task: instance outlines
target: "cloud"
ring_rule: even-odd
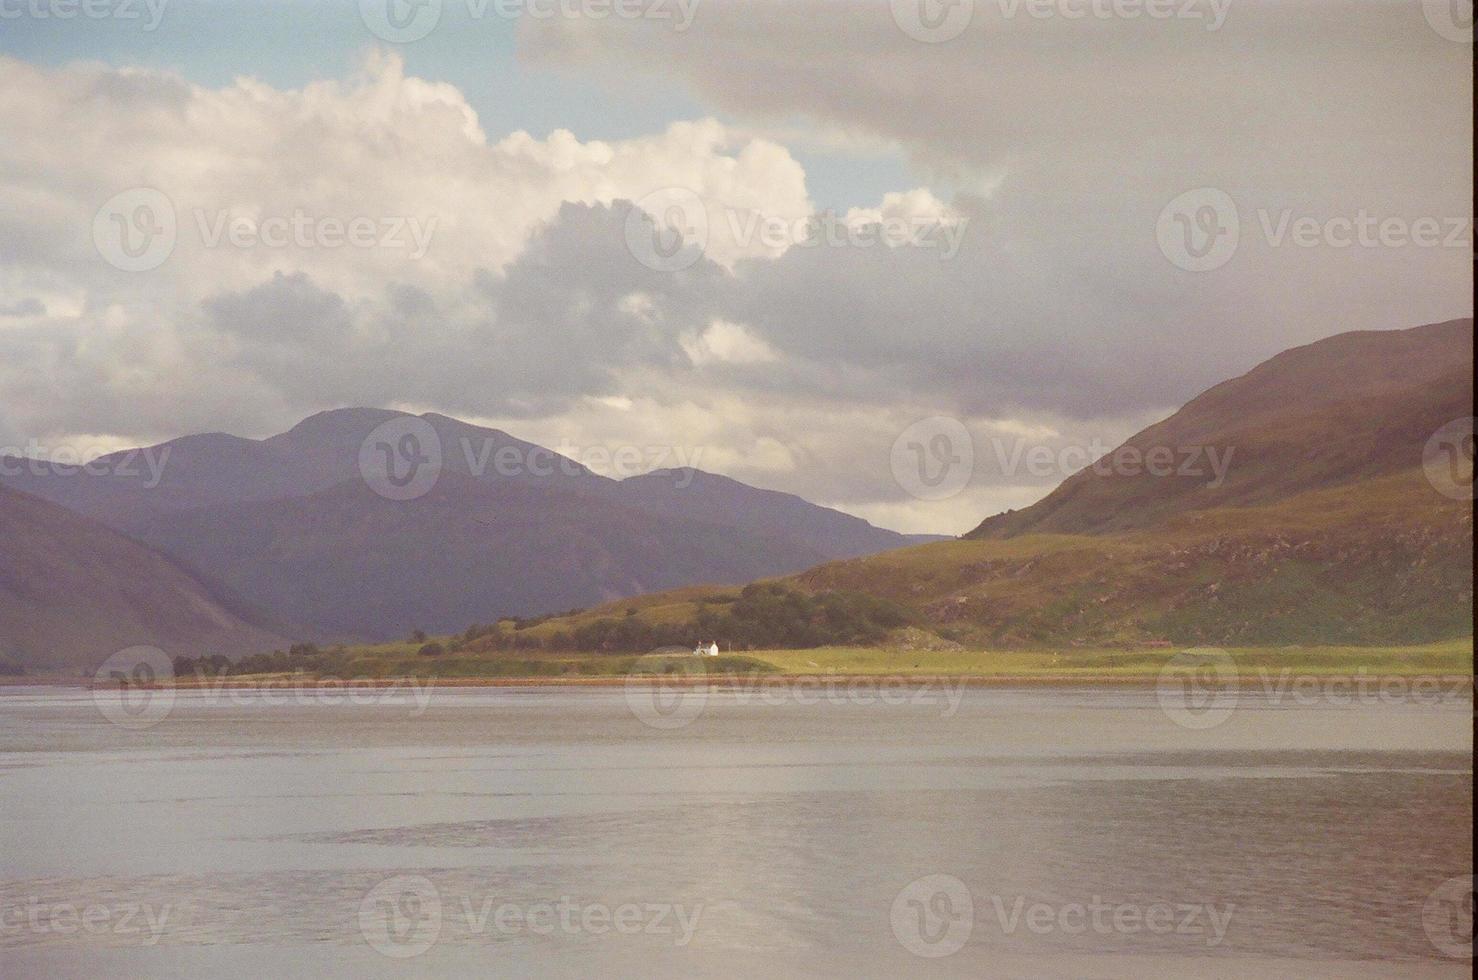
[[[45,305],[35,297],[26,297],[9,303],[0,304],[0,317],[17,317],[40,316],[45,315],[46,311]]]
[[[1287,347],[1346,329],[1403,327],[1470,313],[1471,250],[1276,246],[1259,230],[1265,214],[1471,217],[1471,147],[1468,49],[1434,34],[1410,5],[1327,2],[1304,6],[1256,2],[1229,7],[1225,24],[1001,16],[1004,5],[977,3],[967,32],[947,44],[921,44],[899,29],[884,5],[708,5],[683,35],[636,23],[563,18],[520,26],[524,54],[608,80],[655,70],[719,113],[620,141],[582,140],[570,132],[489,134],[455,86],[409,75],[398,56],[372,52],[352,76],[283,90],[250,78],[208,89],[172,73],[83,65],[47,69],[0,57],[0,436],[150,441],[198,430],[267,435],[318,409],[349,404],[406,405],[491,421],[534,440],[701,448],[699,465],[915,529],[964,530],[988,512],[1025,504],[1061,478],[978,464],[972,485],[947,502],[913,500],[890,469],[895,439],[919,418],[951,414],[970,425],[981,461],[1007,436],[1058,447],[1118,440],[1201,390]],[[1157,240],[1157,221],[1171,197],[1205,185],[1224,190],[1242,216],[1241,243],[1225,268],[1199,275],[1174,265]],[[818,215],[791,145],[815,153],[905,153],[924,183]],[[135,187],[161,192],[176,223],[173,246],[154,269],[130,273],[108,263],[93,235],[100,206]],[[672,220],[690,237],[674,264],[642,262],[631,228],[662,233]],[[660,206],[675,193],[696,199],[701,217]]]
[[[679,344],[694,366],[701,367],[714,364],[749,365],[771,363],[779,360],[779,354],[764,341],[756,337],[742,324],[717,319],[701,332],[689,331],[679,336]]]

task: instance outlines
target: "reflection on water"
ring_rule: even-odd
[[[1471,950],[1472,701],[1346,706],[1242,704],[1226,724],[1200,732],[1171,723],[1150,692],[966,690],[956,712],[925,704],[764,703],[717,695],[690,726],[664,731],[638,722],[619,690],[439,691],[429,703],[279,703],[182,695],[162,724],[135,732],[109,724],[84,691],[13,689],[0,694],[0,976],[403,975],[705,975],[1240,976],[1464,976]]]

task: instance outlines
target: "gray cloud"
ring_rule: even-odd
[[[684,35],[633,22],[558,19],[523,25],[524,53],[612,80],[653,70],[735,121],[707,122],[615,146],[519,136],[489,145],[455,88],[404,76],[398,61],[381,59],[365,81],[321,83],[302,93],[233,89],[208,94],[175,77],[90,68],[50,72],[0,60],[17,92],[0,123],[32,137],[0,151],[1,237],[0,314],[21,322],[0,324],[0,435],[103,433],[139,441],[210,429],[265,435],[325,406],[393,404],[497,421],[527,438],[662,442],[705,448],[708,467],[915,529],[967,526],[988,511],[1028,503],[1056,478],[978,468],[975,486],[944,505],[915,502],[891,479],[888,453],[900,430],[926,414],[956,414],[980,432],[1061,445],[1115,440],[1209,386],[1284,348],[1347,329],[1403,327],[1471,313],[1471,249],[1274,245],[1260,225],[1280,215],[1471,218],[1471,50],[1430,30],[1417,3],[1236,3],[1216,32],[1201,23],[1002,18],[1002,4],[977,2],[971,28],[948,44],[922,45],[898,29],[884,4],[711,4]],[[747,248],[722,232],[732,216],[806,213],[803,173],[781,146],[734,137],[806,127],[904,155],[964,224],[957,255],[914,246]],[[385,252],[208,250],[184,239],[158,275],[128,276],[102,265],[85,234],[97,205],[122,186],[162,183],[179,206],[268,215],[302,204],[345,218],[382,208],[441,219],[424,261]],[[656,272],[633,259],[624,238],[627,198],[669,185],[692,187],[720,224],[708,257],[679,272]],[[1241,218],[1241,243],[1224,268],[1194,274],[1172,264],[1155,238],[1160,211],[1180,192],[1206,185],[1226,192]],[[292,144],[308,170],[348,157],[363,163],[355,179],[304,202],[276,188],[301,186],[278,150]],[[61,182],[47,176],[48,139],[77,145],[75,174]],[[392,139],[408,146],[406,160],[382,152]]]

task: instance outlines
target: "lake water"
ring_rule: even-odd
[[[1244,695],[1220,723],[1188,728],[1149,691],[934,689],[929,697],[713,695],[653,713],[620,689],[479,689],[369,696],[179,693],[159,720],[78,689],[0,687],[0,977],[197,976],[916,976],[1065,977],[1468,976],[1472,949],[1472,698],[1345,700]]]

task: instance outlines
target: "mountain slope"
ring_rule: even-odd
[[[0,565],[0,654],[36,672],[66,669],[90,670],[115,651],[137,644],[158,646],[172,655],[210,653],[237,654],[270,649],[282,639],[244,619],[234,603],[172,560],[97,523],[51,503],[0,487],[0,539],[5,545],[5,560]]]
[[[417,415],[373,409],[342,409],[314,415],[281,434],[259,441],[218,434],[187,437],[144,450],[113,454],[88,471],[58,472],[13,463],[3,468],[5,482],[91,516],[189,564],[228,586],[305,637],[379,639],[403,636],[411,629],[454,630],[502,616],[531,615],[679,585],[741,583],[752,578],[793,572],[830,559],[904,546],[917,540],[800,499],[692,470],[612,481],[559,454],[504,433],[437,414]],[[404,501],[373,494],[360,471],[360,451],[375,428],[388,421],[415,427],[426,446],[439,445],[440,474],[428,493]]]
[[[918,611],[930,626],[956,638],[989,645],[1106,645],[1166,641],[1179,645],[1233,645],[1420,642],[1472,635],[1472,507],[1434,492],[1419,469],[1295,496],[1263,507],[1200,510],[1180,515],[1153,529],[1109,535],[1033,535],[942,543],[818,567],[792,580],[804,591],[847,589],[896,600]]]
[[[966,537],[1008,537],[1031,533],[1097,534],[1150,527],[1181,513],[1200,509],[1267,504],[1305,492],[1402,471],[1419,464],[1426,439],[1445,422],[1472,414],[1473,320],[1467,319],[1397,331],[1346,333],[1280,354],[1242,376],[1212,387],[1166,420],[1140,432],[1093,467],[1079,471],[1036,505],[989,518]],[[1171,458],[1177,472],[1189,462],[1199,473],[1155,475],[1135,460],[1156,449]],[[1227,461],[1225,480],[1216,486],[1207,451]]]
[[[218,506],[156,516],[135,528],[139,537],[197,567],[208,569],[250,601],[322,637],[397,638],[415,629],[446,633],[502,616],[524,616],[692,583],[739,583],[783,569],[800,569],[825,559],[805,544],[692,521],[673,521],[597,498],[543,487],[492,484],[445,472],[431,491],[412,503],[385,499],[356,481],[305,497]]]
[[[792,494],[758,489],[731,479],[689,468],[659,470],[622,480],[612,491],[613,500],[656,515],[680,514],[684,517],[715,524],[728,524],[750,533],[771,536],[803,545],[828,560],[870,554],[910,544],[942,539],[933,535],[903,535],[877,527],[860,518],[818,506]]]
[[[1424,446],[1438,427],[1472,414],[1472,320],[1380,334],[1346,334],[1283,354],[1193,400],[1177,414],[1128,440],[1138,450],[1219,443],[1236,450],[1224,486],[1209,489],[1207,479],[1120,472],[1079,472],[1036,506],[991,518],[969,537],[821,565],[777,582],[802,596],[859,594],[886,602],[946,639],[987,646],[1131,645],[1149,643],[1239,645],[1416,643],[1473,635],[1473,504],[1438,492],[1422,467]],[[737,606],[734,590],[685,590],[631,601],[639,620],[697,639],[712,632],[701,627]],[[540,624],[529,638],[572,636],[618,614],[611,606]]]

